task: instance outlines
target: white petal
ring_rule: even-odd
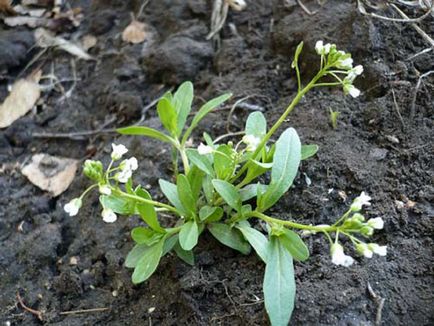
[[[74,198],[68,203],[64,205],[64,208],[65,212],[69,214],[69,216],[74,216],[78,214],[78,212],[82,205],[82,202],[80,198]]]
[[[112,152],[111,156],[113,160],[119,160],[124,154],[128,152],[128,149],[122,144],[117,145],[117,144],[112,143]]]
[[[102,194],[107,195],[111,195],[111,188],[107,185],[99,185],[99,192]]]
[[[324,47],[323,45],[323,41],[320,40],[316,42],[315,49],[317,53],[321,55],[322,54],[323,54]]]
[[[213,148],[209,146],[205,145],[202,143],[201,142],[197,149],[199,154],[201,155],[205,155],[210,154],[213,152]]]
[[[127,160],[127,164],[130,170],[134,170],[133,171],[137,169],[138,167],[138,162],[136,158],[135,157],[131,157],[131,158]]]
[[[353,98],[357,98],[360,94],[361,93],[359,89],[358,89],[352,85],[349,88],[349,93]]]
[[[368,223],[368,225],[375,229],[383,229],[384,225],[384,222],[382,218],[378,217],[377,218],[369,219],[367,223]]]
[[[111,209],[105,208],[102,212],[103,221],[107,223],[114,223],[117,219],[117,215]]]

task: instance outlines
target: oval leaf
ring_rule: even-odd
[[[197,150],[191,149],[187,149],[189,150],[186,150],[187,155],[190,161],[202,171],[211,176],[214,177],[215,174],[211,162],[206,155],[200,155]]]
[[[192,103],[193,99],[193,94],[194,92],[193,85],[190,81],[186,81],[179,86],[173,97],[173,102],[175,106],[175,110],[177,113],[177,122],[178,136],[180,135],[184,127],[187,118],[191,110]]]
[[[305,160],[315,155],[317,152],[319,148],[318,145],[313,144],[311,145],[302,145],[301,148],[301,160]]]
[[[197,223],[194,221],[189,221],[183,225],[179,234],[179,241],[181,248],[187,251],[188,251],[194,248],[198,242],[199,232]]]
[[[177,114],[174,107],[173,106],[169,99],[165,97],[163,97],[158,101],[157,108],[157,112],[161,122],[167,131],[168,131],[174,136],[176,136],[178,132],[177,123]]]
[[[271,182],[266,192],[258,200],[258,206],[262,212],[263,211],[274,205],[289,188],[292,184],[297,173],[301,158],[301,145],[300,140],[296,132],[293,128],[287,128],[282,134],[276,143],[276,150],[274,155],[273,164],[271,172]]]
[[[160,260],[162,255],[163,250],[163,246],[165,241],[164,238],[157,243],[151,246],[145,251],[143,255],[139,260],[136,265],[132,277],[132,283],[137,284],[143,282],[149,278],[155,271],[158,266]]]
[[[210,232],[217,240],[223,244],[240,252],[246,255],[250,253],[251,248],[248,242],[244,240],[242,235],[239,230],[230,227],[229,225],[220,223],[214,223],[207,225]]]
[[[164,234],[156,232],[148,228],[142,227],[135,227],[131,232],[131,236],[134,241],[139,244],[144,244],[148,246],[150,246],[154,244],[160,240]]]
[[[212,183],[215,189],[225,201],[226,203],[237,211],[240,211],[241,207],[241,197],[237,188],[231,184],[223,180],[213,179]]]
[[[250,244],[255,250],[259,257],[266,263],[267,257],[268,241],[264,234],[253,228],[248,225],[248,223],[241,223],[236,226],[242,233],[244,237]]]
[[[165,232],[163,228],[160,225],[157,216],[157,214],[153,205],[146,203],[139,202],[136,204],[136,208],[139,214],[144,221],[154,230],[160,232]],[[145,199],[152,200],[151,196],[148,191],[145,190],[140,187],[139,187],[135,190],[135,194]]]
[[[267,252],[267,261],[264,278],[263,287],[265,305],[270,321],[273,326],[287,326],[288,324],[294,307],[296,286],[295,284],[293,264],[292,258],[287,251],[280,243],[276,237],[272,237],[270,240]]]
[[[188,215],[192,216],[195,215],[196,211],[196,202],[193,196],[193,193],[189,182],[187,177],[183,174],[179,174],[177,178],[177,188],[178,196],[181,202],[183,207],[191,214]]]
[[[257,111],[256,112],[252,112],[248,117],[246,123],[245,131],[246,135],[252,135],[261,138],[266,134],[267,128],[267,124],[266,120],[264,116],[261,112]]]
[[[171,137],[159,131],[152,128],[141,126],[132,126],[128,127],[116,129],[117,132],[121,134],[128,135],[138,135],[145,136],[157,139],[164,142],[173,143],[174,141]]]
[[[279,235],[279,240],[282,244],[295,260],[300,261],[306,261],[309,257],[309,251],[306,245],[302,240],[298,234],[291,230],[285,229],[284,233],[280,237]]]
[[[188,215],[186,210],[182,204],[180,199],[178,195],[177,186],[165,180],[161,179],[159,179],[159,184],[161,189],[163,193],[172,205],[175,206],[180,213],[185,216]]]

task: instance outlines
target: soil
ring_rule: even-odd
[[[291,320],[292,325],[375,325],[379,304],[367,290],[369,282],[377,296],[385,299],[380,318],[383,325],[434,325],[433,237],[434,225],[433,149],[434,75],[425,78],[417,94],[414,111],[411,107],[419,75],[434,69],[434,54],[430,52],[408,59],[428,46],[410,25],[379,20],[360,15],[354,1],[329,0],[313,15],[308,15],[297,5],[284,6],[282,1],[249,1],[246,11],[229,13],[228,20],[236,30],[226,24],[221,33],[220,47],[206,40],[212,3],[204,0],[150,1],[140,19],[148,24],[153,36],[148,43],[131,45],[121,41],[120,34],[130,21],[130,11],[138,11],[139,1],[106,1],[69,1],[71,6],[83,8],[84,22],[64,37],[72,39],[89,34],[97,36],[97,45],[89,51],[97,61],[74,60],[78,81],[69,99],[54,90],[45,92],[37,109],[0,132],[0,323],[8,325],[267,325],[262,289],[264,266],[254,254],[244,256],[221,245],[208,234],[203,235],[196,250],[196,266],[189,267],[174,256],[166,256],[155,274],[144,284],[132,286],[131,271],[123,267],[124,258],[133,245],[129,231],[140,222],[136,218],[120,219],[114,225],[102,222],[97,196],[91,194],[77,217],[69,217],[62,208],[65,203],[82,192],[89,183],[79,174],[66,193],[54,199],[34,186],[19,172],[19,166],[33,154],[40,152],[83,160],[87,158],[107,160],[111,142],[125,143],[141,165],[135,181],[151,187],[153,195],[161,199],[157,186],[158,178],[170,178],[170,150],[156,141],[107,133],[75,138],[40,138],[41,133],[65,133],[131,125],[141,118],[144,107],[168,89],[188,79],[194,82],[197,99],[196,104],[229,90],[236,94],[228,106],[209,116],[194,135],[197,145],[204,130],[214,135],[240,130],[249,111],[245,107],[236,109],[228,123],[229,106],[245,96],[250,106],[262,107],[271,125],[296,93],[296,82],[290,63],[295,46],[303,39],[302,72],[306,79],[315,71],[313,46],[318,39],[338,44],[339,48],[352,53],[356,63],[365,65],[365,72],[356,85],[364,92],[358,99],[343,97],[341,90],[318,89],[308,94],[284,124],[296,128],[304,143],[314,143],[321,146],[317,156],[303,163],[295,185],[273,210],[273,216],[317,224],[332,223],[362,190],[374,197],[366,216],[384,218],[385,229],[376,233],[373,240],[388,247],[388,257],[358,258],[354,266],[343,268],[332,265],[326,240],[318,236],[306,239],[312,256],[306,263],[295,263],[297,290],[296,307]],[[30,28],[0,26],[0,98],[6,97],[8,83],[12,82],[36,54]],[[49,50],[34,65],[48,74],[52,67],[59,78],[72,78],[71,55],[59,50]],[[144,113],[144,124],[159,127],[153,107]],[[43,313],[43,320],[23,309],[16,299],[18,291],[27,306]],[[336,131],[329,124],[329,109],[341,111]],[[434,35],[434,24],[431,16],[420,24],[427,34]],[[70,314],[61,313],[92,308],[108,308],[104,310]],[[317,2],[305,0],[305,5],[315,8]],[[422,12],[406,11],[415,17]],[[72,82],[64,82],[68,90]]]

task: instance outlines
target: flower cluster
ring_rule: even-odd
[[[117,167],[112,167],[115,162],[120,160],[129,151],[123,144],[112,144],[111,162],[110,162],[108,170],[104,172],[103,164],[99,161],[89,160],[85,160],[83,172],[86,176],[97,182],[98,189],[100,194],[106,196],[112,196],[113,188],[109,180],[114,180],[120,183],[127,183],[131,178],[133,173],[138,167],[137,159],[133,157],[126,159],[119,163]],[[72,199],[69,203],[65,204],[64,209],[70,216],[74,216],[78,214],[78,212],[82,205],[82,199],[93,186],[92,186],[81,195],[80,197]],[[101,214],[104,222],[109,223],[114,223],[117,219],[117,215],[113,210],[103,205],[103,209]],[[113,172],[115,176],[111,176]]]
[[[322,41],[317,41],[315,48],[317,54],[321,55],[321,62],[330,68],[336,68],[340,70],[332,70],[328,71],[328,74],[334,77],[343,88],[344,93],[349,95],[355,98],[359,96],[361,92],[353,84],[357,76],[361,75],[363,72],[363,66],[359,65],[353,67],[353,59],[351,58],[351,54],[336,49],[336,45],[331,43],[326,44]],[[344,79],[338,76],[338,74],[346,75]]]
[[[378,230],[383,229],[384,225],[383,219],[379,217],[370,219],[366,222],[364,216],[360,212],[364,206],[370,206],[371,197],[364,192],[362,192],[359,196],[354,199],[347,213],[343,215],[343,220],[341,224],[338,228],[342,233],[349,237],[355,247],[357,253],[367,258],[372,258],[374,254],[381,256],[386,256],[387,252],[387,246],[381,246],[375,243],[365,243],[351,234],[353,233],[359,234],[365,237],[373,236],[374,230]],[[338,241],[338,237],[336,237],[336,241],[332,244],[331,249],[332,263],[347,267],[353,264],[354,260],[352,257],[345,254],[343,246]]]

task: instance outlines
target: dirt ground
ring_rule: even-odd
[[[70,133],[131,125],[143,116],[145,125],[158,127],[154,108],[141,110],[168,89],[187,79],[194,82],[197,98],[196,105],[229,90],[235,94],[228,104],[205,120],[195,135],[197,145],[204,130],[214,135],[240,130],[249,112],[246,108],[237,108],[229,121],[228,114],[232,104],[246,96],[245,103],[262,108],[271,125],[286,107],[297,89],[290,63],[295,46],[303,39],[302,72],[306,79],[315,72],[313,46],[318,39],[338,44],[338,48],[352,53],[356,63],[365,66],[365,72],[356,85],[363,91],[359,98],[343,97],[341,90],[318,89],[307,95],[285,124],[296,128],[304,143],[314,143],[321,146],[317,156],[303,163],[294,187],[273,210],[273,216],[317,224],[330,223],[343,212],[352,199],[364,190],[374,198],[366,215],[385,219],[385,228],[374,236],[374,241],[388,246],[388,257],[358,258],[355,265],[345,268],[332,265],[326,240],[318,236],[307,239],[311,255],[307,262],[295,264],[297,288],[296,307],[290,323],[294,325],[375,325],[379,304],[368,291],[368,282],[377,296],[385,299],[380,316],[382,325],[434,325],[433,237],[434,197],[433,150],[434,74],[424,79],[412,108],[416,85],[420,75],[434,69],[433,51],[410,58],[429,46],[410,25],[369,18],[358,13],[356,1],[329,0],[313,15],[308,15],[297,4],[285,8],[282,1],[248,1],[247,9],[238,13],[231,11],[221,35],[220,49],[207,39],[212,3],[205,0],[178,0],[150,1],[139,20],[148,23],[151,36],[146,43],[133,45],[123,42],[120,35],[140,6],[139,1],[68,1],[72,8],[82,7],[84,18],[79,26],[62,34],[66,39],[76,39],[89,34],[97,37],[97,45],[88,51],[96,61],[79,60],[61,50],[48,50],[27,71],[39,67],[48,75],[52,69],[60,79],[72,78],[75,70],[78,81],[69,99],[54,90],[44,92],[38,108],[0,132],[0,323],[7,325],[268,325],[263,305],[262,282],[264,266],[254,254],[244,256],[221,245],[206,233],[196,249],[196,266],[188,266],[174,256],[166,256],[155,274],[144,284],[132,286],[131,271],[123,267],[124,258],[133,245],[129,231],[139,223],[138,219],[120,219],[114,224],[104,224],[96,195],[90,196],[78,216],[70,217],[63,211],[63,205],[84,190],[89,181],[79,175],[66,192],[54,199],[34,186],[20,173],[19,165],[38,152],[84,160],[88,158],[107,160],[112,141],[124,142],[140,163],[136,181],[151,186],[153,195],[160,199],[157,178],[168,178],[170,154],[166,147],[155,141],[103,132],[83,137],[41,137],[42,133]],[[7,96],[7,87],[40,50],[33,47],[32,28],[0,26],[0,100]],[[28,306],[43,313],[41,321],[18,304],[17,291]],[[428,17],[420,25],[427,34],[434,36],[434,17]],[[329,125],[329,109],[341,111],[336,131]],[[105,307],[101,310],[69,314],[64,312]],[[415,18],[423,12],[407,10]],[[316,7],[316,1],[306,1],[305,5]],[[65,81],[63,86],[68,90],[73,82]]]

